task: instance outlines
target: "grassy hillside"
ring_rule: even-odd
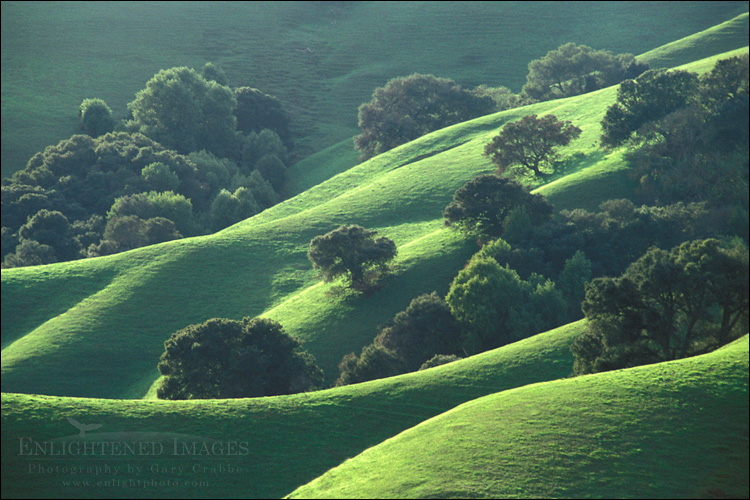
[[[741,498],[750,494],[748,478],[748,336],[716,352],[684,360],[527,386],[476,399],[419,425],[359,455],[291,494],[290,498]]]
[[[2,497],[134,498],[279,497],[294,492],[295,496],[381,496],[748,497],[748,337],[716,352],[676,362],[572,379],[570,345],[585,325],[582,321],[470,358],[422,372],[306,394],[258,399],[179,401],[143,400],[157,379],[156,363],[167,337],[177,329],[214,317],[266,316],[278,320],[316,356],[330,383],[342,356],[369,343],[379,328],[420,293],[446,292],[450,281],[477,248],[474,242],[442,227],[441,213],[456,189],[475,176],[494,169],[482,155],[483,146],[505,123],[531,113],[552,113],[581,127],[582,136],[562,152],[572,158],[565,176],[538,189],[558,208],[594,208],[603,200],[632,193],[621,150],[605,154],[598,149],[599,122],[617,94],[613,87],[589,94],[503,112],[440,130],[354,167],[350,138],[304,160],[287,201],[214,235],[180,240],[101,258],[2,271]],[[401,13],[404,22],[421,13],[425,27],[402,25],[393,47],[409,33],[435,30],[427,21],[432,11],[418,3],[356,3],[347,7],[320,1],[318,16],[298,16],[308,5],[291,3],[263,4],[186,7],[180,18],[188,27],[200,8],[206,43],[238,62],[263,60],[243,52],[239,33],[230,44],[214,26],[218,17],[261,9],[254,22],[280,23],[289,39],[340,60],[339,90],[379,75],[373,68],[388,69],[421,54],[367,61],[368,74],[345,71],[361,57],[334,44],[313,45],[326,27],[361,32],[362,53],[377,15],[367,26],[354,13]],[[318,281],[305,255],[311,238],[345,223],[361,224],[395,240],[400,252],[393,272],[381,289],[366,297]],[[600,27],[610,18],[611,35],[633,35],[659,17],[631,16],[632,3],[574,4],[601,13],[599,25],[578,26],[582,34],[604,32]],[[310,100],[288,74],[269,70],[263,77],[286,82],[298,100],[317,112],[339,98],[321,77],[318,97]],[[87,12],[76,27],[117,22],[123,8],[140,13],[138,5],[116,4],[112,10]],[[153,42],[154,61],[172,49],[186,51],[199,43],[158,33]],[[38,455],[40,449],[73,449],[105,442],[119,446],[99,455]],[[321,112],[318,138],[351,137],[351,129]],[[686,3],[673,24],[699,7],[747,11],[747,3]],[[746,47],[682,66],[696,72],[708,71],[717,59],[748,51]],[[558,6],[531,4],[524,13],[548,20]],[[3,82],[6,76],[6,12],[20,5],[3,1]],[[474,4],[452,4],[458,20],[470,8],[476,17],[489,17]],[[100,426],[82,437],[66,418]],[[690,40],[716,47],[716,30]],[[666,14],[672,6],[653,2],[635,5]],[[173,8],[160,3],[143,7],[163,13]],[[569,30],[567,25],[542,35],[551,38]],[[671,49],[656,54],[653,60],[670,60]],[[81,50],[107,51],[92,43]],[[260,40],[258,30],[247,39]]]
[[[24,166],[33,154],[77,132],[76,112],[83,98],[102,97],[120,119],[137,91],[160,69],[183,65],[199,68],[209,60],[225,68],[232,86],[249,85],[278,96],[294,115],[302,155],[322,150],[357,134],[357,107],[390,78],[421,72],[451,78],[465,85],[503,85],[518,91],[524,82],[528,62],[569,41],[618,52],[641,53],[725,21],[748,11],[747,2],[576,2],[564,4],[549,2],[220,2],[2,2],[2,177]],[[714,53],[739,47],[747,42],[710,51]]]
[[[744,13],[728,21],[638,55],[639,59],[644,61],[654,68],[668,68],[690,63],[697,60],[728,51],[746,44],[750,28],[749,15]],[[358,163],[357,153],[354,149],[350,138],[310,156],[292,166],[289,171],[291,179],[285,194],[290,197],[318,184],[338,173],[342,172]]]
[[[340,357],[369,343],[380,326],[406,307],[414,296],[435,290],[445,293],[450,282],[477,246],[441,226],[441,213],[458,187],[478,174],[493,169],[482,155],[483,144],[506,122],[529,113],[553,113],[578,125],[584,133],[565,150],[568,155],[579,154],[575,173],[540,189],[557,208],[594,208],[605,199],[628,196],[631,189],[625,180],[625,166],[617,151],[603,157],[597,146],[601,117],[615,98],[614,87],[582,96],[547,102],[492,115],[441,130],[365,162],[275,207],[215,235],[166,243],[104,258],[2,271],[2,387],[4,391],[68,396],[120,398],[143,397],[157,376],[155,365],[169,335],[180,328],[214,317],[268,316],[281,322],[288,332],[308,342],[305,347],[315,355],[330,381],[336,378]],[[376,229],[395,240],[400,250],[396,272],[380,291],[367,298],[347,293],[338,285],[318,285],[306,256],[309,240],[346,222]],[[710,69],[716,58],[708,58],[693,65],[695,71]],[[51,296],[50,304],[37,302]]]
[[[130,498],[200,498],[211,497],[278,498],[311,480],[350,457],[425,420],[475,398],[523,385],[566,377],[571,372],[572,358],[569,347],[584,325],[579,322],[477,356],[417,373],[314,393],[268,398],[201,401],[132,401],[54,397],[14,394],[2,394],[2,472],[4,497],[53,497],[98,498],[105,490],[107,497]],[[41,461],[28,455],[19,456],[19,437],[31,437],[36,441],[79,442],[75,428],[65,421],[66,416],[84,423],[102,424],[101,429],[91,432],[87,440],[126,442],[153,441],[172,443],[171,439],[240,441],[249,443],[247,455],[229,456],[210,462],[210,457],[200,457],[187,462],[191,468],[195,462],[231,465],[242,468],[242,474],[151,474],[148,469],[155,464],[170,466],[185,464],[184,456],[172,457],[169,450],[158,456],[129,457],[124,463],[145,468],[142,474],[79,474],[73,477],[58,474],[36,475],[28,473],[29,467],[42,463],[47,467],[91,464],[101,466],[123,464],[122,457],[89,457],[90,461],[57,459]],[[88,481],[137,478],[143,480],[185,479],[207,481],[209,485],[186,488],[105,488],[61,487],[60,478]]]

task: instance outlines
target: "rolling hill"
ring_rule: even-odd
[[[118,398],[143,397],[157,376],[155,365],[169,335],[180,328],[215,317],[267,316],[280,322],[288,332],[304,340],[330,380],[336,379],[338,361],[348,352],[357,351],[374,337],[379,326],[407,307],[412,297],[435,290],[444,295],[451,280],[477,247],[453,231],[441,228],[443,208],[450,202],[456,189],[477,175],[493,169],[482,153],[483,146],[503,124],[526,114],[550,112],[579,126],[584,132],[565,152],[577,156],[576,172],[538,189],[558,208],[594,208],[605,199],[627,197],[631,191],[619,150],[604,156],[597,146],[601,118],[617,92],[614,87],[572,98],[541,103],[491,115],[435,132],[356,166],[252,218],[211,236],[180,240],[107,257],[40,267],[2,270],[2,387],[4,391],[68,396]],[[396,273],[381,290],[366,298],[330,285],[318,284],[305,255],[311,239],[348,222],[379,230],[399,245]],[[693,63],[693,70],[707,70],[717,57]],[[51,297],[50,304],[38,302],[44,297]]]
[[[442,414],[372,448],[292,493],[289,498],[723,498],[742,498],[748,495],[748,336],[710,354],[677,361],[531,385],[479,398]]]
[[[414,296],[436,290],[442,295],[477,245],[443,226],[441,212],[461,184],[494,168],[482,155],[483,145],[507,122],[532,113],[552,113],[579,126],[584,133],[563,152],[573,159],[564,177],[538,188],[558,209],[596,208],[602,200],[629,196],[632,191],[621,149],[606,153],[598,150],[599,122],[617,94],[615,88],[501,112],[437,131],[358,165],[349,138],[299,162],[287,201],[214,235],[179,240],[102,258],[2,271],[2,476],[4,497],[50,498],[55,497],[171,498],[316,496],[437,497],[553,496],[558,497],[746,497],[748,493],[748,337],[707,355],[661,364],[571,379],[571,344],[585,326],[583,320],[482,354],[422,372],[306,394],[238,400],[152,401],[162,343],[176,329],[214,317],[264,316],[277,320],[314,355],[331,383],[342,356],[369,343],[380,326],[406,307]],[[305,254],[312,238],[345,223],[361,224],[395,240],[400,251],[393,273],[381,289],[366,297],[345,290],[340,283],[320,284]],[[705,72],[720,58],[747,52],[747,13],[651,53],[651,63]],[[293,24],[294,4],[286,21],[289,29],[307,26],[309,43],[315,40],[314,20]],[[107,452],[79,455],[84,442]],[[407,2],[403,12],[419,13],[418,4]],[[736,3],[722,4],[735,15]]]
[[[102,428],[90,434],[88,439],[108,442],[157,441],[169,444],[175,437],[191,442],[203,440],[229,440],[249,443],[247,455],[225,457],[217,462],[242,468],[242,474],[191,474],[190,479],[209,481],[210,488],[195,488],[186,492],[164,487],[138,491],[136,496],[145,498],[224,497],[279,498],[351,457],[425,420],[472,399],[523,385],[566,377],[571,372],[572,358],[569,346],[584,326],[578,322],[471,358],[423,371],[371,382],[311,393],[267,398],[190,401],[144,401],[70,398],[4,393],[2,408],[2,472],[4,497],[55,497],[61,494],[58,476],[35,476],[33,483],[29,483],[29,467],[41,463],[46,467],[65,466],[67,457],[20,455],[21,438],[30,437],[36,442],[73,440],[78,433],[65,419],[70,418],[89,424],[102,424]],[[126,457],[125,463],[143,467],[144,474],[80,474],[70,479],[85,480],[138,478],[146,481],[165,477],[148,471],[155,464],[173,467],[186,457],[173,455],[168,447],[165,453]],[[92,456],[87,464],[116,466],[121,456]],[[74,488],[75,495],[95,498],[101,496],[101,489]],[[108,496],[132,499],[133,489],[108,490]],[[216,457],[193,457],[196,462]],[[179,475],[170,473],[169,478],[180,479]]]

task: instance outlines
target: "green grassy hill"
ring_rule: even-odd
[[[184,491],[172,488],[106,490],[108,496],[153,498],[210,497],[279,498],[351,457],[419,423],[472,399],[523,385],[566,377],[571,371],[573,361],[569,347],[584,325],[581,321],[495,350],[428,370],[376,381],[306,394],[252,399],[187,401],[133,401],[55,397],[4,393],[2,397],[2,472],[4,497],[58,497],[66,490],[59,484],[59,475],[38,476],[28,474],[29,467],[41,462],[31,455],[19,456],[20,438],[29,437],[38,442],[54,440],[80,441],[70,435],[78,433],[65,419],[69,417],[84,423],[102,424],[101,429],[91,432],[88,439],[102,441],[156,441],[169,443],[173,438],[248,441],[248,455],[224,458],[216,462],[243,468],[242,474],[190,474],[189,479],[210,481],[210,488],[198,487]],[[143,480],[179,478],[177,474],[164,475],[148,473],[148,469],[155,464],[170,466],[182,464],[182,456],[172,457],[169,449],[159,456],[131,457],[124,463],[144,467]],[[70,479],[90,481],[133,478],[134,474],[109,474],[98,477],[92,473],[78,475]],[[75,487],[71,496],[100,497],[103,490]],[[88,457],[93,465],[117,465],[119,457],[100,457]],[[64,466],[68,457],[43,462],[46,467]],[[194,461],[208,462],[209,458],[204,457]]]
[[[171,332],[213,317],[267,316],[282,323],[288,332],[306,341],[306,348],[315,355],[330,381],[335,379],[340,358],[370,342],[380,325],[389,320],[417,295],[435,290],[444,295],[450,282],[477,246],[441,225],[441,213],[458,187],[478,174],[493,170],[481,149],[505,122],[530,113],[553,113],[583,128],[582,136],[567,148],[566,154],[579,154],[577,172],[539,189],[558,208],[593,208],[606,199],[629,196],[630,190],[619,151],[604,157],[597,147],[601,117],[615,98],[615,87],[580,96],[548,102],[491,115],[441,130],[367,161],[264,212],[212,236],[181,240],[102,258],[37,267],[2,270],[2,387],[3,391],[69,396],[119,398],[143,397],[157,377],[156,363]],[[377,229],[397,242],[400,253],[395,274],[382,289],[368,298],[350,294],[335,285],[318,284],[305,255],[311,239],[347,222]],[[707,58],[691,66],[696,71],[709,69],[717,58]]]
[[[166,2],[2,2],[2,177],[22,168],[33,154],[77,132],[76,113],[83,98],[102,97],[120,119],[137,91],[159,70],[175,66],[202,67],[208,60],[224,67],[233,86],[249,85],[279,97],[294,115],[300,154],[305,157],[357,134],[357,106],[370,99],[373,90],[392,78],[418,72],[451,78],[464,85],[503,85],[518,91],[525,80],[528,62],[569,41],[618,52],[641,53],[725,21],[748,11],[747,2],[576,2],[567,4],[488,2],[195,2],[180,4]],[[746,43],[722,46],[706,55],[728,51]]]
[[[621,150],[605,154],[598,149],[599,122],[617,94],[613,87],[585,95],[506,111],[437,131],[354,167],[350,138],[306,159],[309,168],[290,188],[291,199],[215,235],[180,240],[101,258],[2,271],[2,477],[4,497],[115,497],[128,498],[281,497],[304,485],[295,495],[452,496],[747,496],[748,337],[712,354],[676,362],[572,379],[570,345],[585,325],[581,321],[483,354],[426,371],[324,391],[271,398],[189,401],[146,400],[158,376],[156,363],[171,332],[213,317],[265,316],[278,320],[314,354],[331,382],[341,357],[371,342],[379,326],[405,308],[415,296],[435,290],[444,295],[452,278],[477,249],[476,244],[442,227],[441,213],[456,189],[476,175],[494,170],[482,153],[483,145],[507,122],[532,113],[552,113],[579,126],[584,132],[563,153],[576,158],[565,176],[538,189],[558,208],[593,208],[606,199],[628,196],[632,192]],[[366,298],[317,280],[305,255],[311,238],[345,223],[361,224],[395,240],[400,250],[394,272],[381,289]],[[147,445],[144,454],[84,457],[34,455],[32,451],[100,441]],[[167,452],[191,443],[226,450],[241,442],[248,453],[199,456],[156,454],[156,442]],[[717,59],[748,51],[746,36],[741,48],[684,65],[697,73],[710,69]],[[82,437],[66,418],[103,426]],[[717,47],[716,31],[708,30],[689,43]],[[289,13],[288,28],[307,26],[311,43],[317,18],[302,23]],[[389,475],[385,460],[392,460],[398,475]],[[653,59],[669,60],[671,52],[665,49]],[[193,471],[194,464],[225,468]],[[135,488],[127,480],[157,483]],[[419,3],[403,3],[416,16]],[[297,3],[283,8],[297,14]],[[686,4],[687,13],[700,4]]]
[[[750,492],[748,478],[748,336],[719,350],[699,357],[576,378],[531,385],[476,399],[427,421],[363,453],[292,493],[291,498],[700,498],[746,498]]]

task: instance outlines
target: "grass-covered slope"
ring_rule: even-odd
[[[528,62],[569,41],[618,52],[640,53],[731,19],[747,10],[747,2],[576,2],[563,4],[544,2],[186,2],[24,2],[2,1],[2,177],[22,168],[33,154],[78,132],[77,112],[83,98],[104,98],[119,119],[126,114],[126,105],[158,70],[176,66],[202,67],[209,60],[224,68],[232,86],[250,85],[277,96],[291,112],[300,138],[297,142],[302,155],[319,151],[357,134],[357,106],[370,99],[373,90],[392,78],[420,72],[454,79],[464,85],[503,85],[519,91],[525,80]]]
[[[166,339],[177,329],[215,317],[237,318],[264,315],[280,321],[291,334],[307,341],[306,348],[317,357],[329,380],[335,379],[340,357],[369,343],[381,325],[407,306],[415,296],[435,290],[445,294],[449,283],[477,246],[448,229],[441,229],[441,213],[457,188],[478,174],[493,170],[481,150],[504,123],[530,113],[552,113],[581,127],[584,133],[564,151],[567,155],[579,154],[575,173],[539,189],[558,208],[594,208],[605,199],[629,196],[631,189],[624,174],[626,166],[617,151],[603,157],[597,146],[602,116],[615,97],[615,87],[580,96],[548,102],[491,115],[438,131],[358,165],[254,217],[211,236],[181,240],[98,259],[2,271],[2,387],[3,391],[70,396],[128,398],[144,396],[158,374],[155,367]],[[348,222],[375,229],[396,241],[400,251],[395,274],[373,296],[365,297],[344,293],[338,286],[318,284],[305,255],[311,239]],[[696,62],[695,71],[710,69],[717,57]]]
[[[527,386],[474,400],[419,425],[355,457],[291,494],[292,498],[726,498],[748,498],[748,336],[719,350],[702,356],[671,362]]]
[[[268,398],[198,401],[142,401],[69,398],[16,394],[2,394],[2,461],[3,497],[39,498],[68,496],[78,498],[120,497],[125,498],[187,498],[191,497],[278,498],[319,476],[345,460],[425,420],[475,398],[524,385],[566,377],[571,372],[572,360],[570,345],[583,328],[584,322],[577,322],[492,351],[428,370],[381,380],[306,394]],[[85,439],[72,436],[79,432],[67,422],[66,417],[87,424],[102,424],[101,428],[89,433],[86,440],[114,442],[167,442],[167,449],[162,454],[148,453],[142,456],[59,457],[19,455],[21,438],[31,438],[36,442],[79,442]],[[193,442],[210,440],[246,442],[248,453],[241,456],[199,457],[172,456],[172,438]],[[210,487],[178,488],[109,488],[63,487],[60,478],[86,481],[140,479],[209,481]],[[64,474],[30,475],[29,467],[42,465],[46,467],[92,465],[115,466],[119,463],[143,468],[143,474],[126,473],[95,475],[94,471],[69,477]],[[189,471],[185,474],[150,472],[152,465],[192,467],[194,463],[231,465],[242,469],[242,473],[206,474]]]

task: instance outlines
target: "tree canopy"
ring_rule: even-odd
[[[648,65],[638,62],[632,54],[615,54],[606,50],[595,50],[588,46],[568,43],[548,52],[544,57],[531,61],[528,66],[529,70],[527,81],[522,90],[522,95],[538,101],[543,101],[586,93],[618,83],[623,80],[636,77],[648,69]]]
[[[146,85],[146,88],[138,92],[134,101],[128,104],[133,116],[132,121],[128,123],[128,127],[153,139],[169,149],[173,149],[183,154],[204,149],[222,157],[237,157],[235,134],[237,119],[233,113],[238,103],[231,89],[214,81],[208,81],[193,69],[186,67],[176,67],[159,71]]]
[[[669,71],[660,69],[647,71],[634,80],[623,81],[618,90],[616,103],[608,108],[602,123],[603,133],[601,137],[602,145],[610,147],[618,146],[628,139],[645,124],[662,118],[673,112],[685,107],[694,95],[698,85],[698,78],[696,74],[680,70]]]
[[[549,114],[539,118],[536,114],[528,115],[517,121],[508,123],[503,127],[500,133],[496,136],[485,146],[484,154],[489,157],[498,168],[498,174],[505,173],[512,165],[520,165],[530,170],[536,177],[543,177],[554,172],[554,166],[553,161],[557,158],[556,147],[565,146],[580,136],[582,130],[568,121],[558,120],[556,116]]]
[[[115,123],[112,114],[112,112],[108,105],[101,99],[84,99],[79,109],[79,113],[81,120],[81,129],[93,138],[113,131]]]
[[[258,318],[245,318],[241,321],[216,318],[197,325],[191,325],[174,333],[165,343],[165,350],[157,366],[164,378],[157,392],[159,399],[199,399],[257,397],[290,394],[312,390],[321,386],[323,382],[323,375],[310,354],[302,350],[300,342],[285,333],[282,326],[273,320]]]
[[[323,235],[317,236],[311,241],[308,253],[308,257],[314,268],[320,271],[325,280],[329,281],[339,276],[344,276],[349,280],[351,288],[360,289],[369,287],[376,281],[378,276],[386,269],[388,264],[397,254],[397,248],[393,241],[385,237],[376,237],[377,231],[366,229],[358,225],[343,225],[338,228]]]
[[[454,80],[421,74],[413,74],[407,77],[400,77],[388,81],[385,86],[376,89],[371,100],[359,107],[359,127],[363,133],[354,139],[355,149],[361,152],[364,159],[372,157],[433,131],[487,114],[495,110],[495,102],[489,97],[482,97],[463,89]]]
[[[523,208],[532,224],[539,224],[550,218],[552,214],[552,207],[541,195],[531,194],[523,186],[512,180],[499,177],[495,175],[480,175],[457,190],[451,203],[445,208],[443,215],[445,224],[466,232],[488,239],[493,239],[501,236],[505,228],[505,221],[514,209]]]

